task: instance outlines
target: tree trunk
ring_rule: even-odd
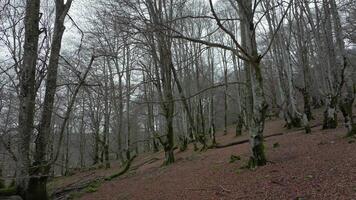
[[[50,166],[48,166],[46,157],[47,153],[47,147],[49,140],[54,102],[54,97],[56,92],[57,82],[58,63],[61,46],[62,38],[64,31],[64,20],[72,1],[67,1],[65,5],[63,1],[56,1],[56,15],[49,62],[46,83],[46,88],[41,119],[38,130],[38,135],[35,142],[36,145],[34,157],[34,162],[29,171],[31,176],[29,181],[30,185],[26,193],[31,195],[25,197],[25,199],[47,199],[46,187],[47,179],[49,174]],[[38,30],[38,17],[40,16],[37,9],[41,1],[37,1],[27,2],[27,12],[34,12],[30,14],[26,14],[26,26],[31,25],[27,23],[33,23],[33,32],[27,36],[34,37],[31,51],[37,51],[38,45],[35,41],[38,40],[39,31]],[[33,58],[30,59],[33,65],[33,74],[29,76],[35,76],[35,69],[37,56],[37,53],[32,52]],[[35,85],[34,81],[35,77],[32,77],[28,84],[33,84],[28,91],[32,91]],[[33,101],[31,106],[35,105],[34,99],[36,94],[34,90],[32,95]],[[24,59],[24,63],[29,61]],[[31,37],[28,42],[32,41]],[[32,124],[33,122],[33,113],[32,116]],[[25,45],[25,52],[26,50],[26,43]],[[32,130],[31,128],[26,131]],[[38,16],[31,16],[34,15],[38,15]]]
[[[344,43],[341,23],[335,0],[330,0],[331,9],[331,13],[332,13],[335,31],[336,40],[336,44],[338,48],[338,57],[340,58],[342,71],[341,77],[340,94],[344,83],[346,87],[346,93],[342,99],[339,105],[341,111],[342,111],[344,118],[345,126],[347,129],[347,136],[352,136],[356,134],[356,124],[353,120],[353,109],[352,107],[354,102],[355,94],[354,83],[352,78],[353,70],[352,66],[350,66],[348,61]]]
[[[332,129],[337,127],[337,106],[339,97],[339,88],[340,78],[339,80],[340,74],[340,70],[337,64],[336,57],[335,48],[333,38],[333,32],[331,15],[330,8],[330,4],[329,0],[323,0],[324,18],[324,31],[326,47],[325,51],[327,56],[327,78],[329,86],[329,90],[326,96],[326,109],[324,112],[324,118],[323,129]]]
[[[114,109],[114,119],[115,123],[114,130],[116,133],[116,144],[117,146],[116,159],[123,163],[122,148],[122,143],[121,139],[122,135],[122,113],[121,108],[122,110],[122,105],[121,105],[123,100],[122,97],[122,76],[119,67],[118,59],[114,58],[113,60],[115,68],[116,68],[118,77],[119,85],[119,95],[117,96],[116,90],[114,82],[114,76],[110,60],[108,58],[108,65],[110,79],[110,83],[112,91],[111,96],[111,101],[113,105]]]
[[[327,94],[326,105],[326,109],[324,112],[324,118],[323,125],[323,129],[335,129],[337,126],[338,125],[337,120],[337,110],[336,112],[337,106],[337,96],[334,96],[330,94],[328,96]]]
[[[165,78],[163,83],[163,89],[165,97],[166,102],[164,106],[164,107],[166,122],[167,129],[166,130],[167,138],[165,150],[165,164],[168,165],[174,162],[175,161],[173,152],[174,142],[173,124],[174,106],[173,98],[172,81],[172,73],[171,73],[173,66],[172,59],[170,51],[170,49],[166,48],[162,48],[161,50],[160,48],[161,57],[163,60],[162,66],[163,66],[165,72],[164,75]]]
[[[265,165],[267,161],[265,155],[263,141],[263,135],[265,116],[266,111],[268,106],[265,100],[264,92],[263,87],[263,80],[260,65],[260,57],[258,54],[253,19],[252,0],[244,0],[239,3],[241,23],[241,33],[242,47],[245,48],[249,55],[249,60],[245,62],[247,72],[246,74],[249,97],[252,104],[247,105],[247,112],[252,114],[247,115],[249,116],[248,122],[252,155],[249,162],[249,166],[253,168],[253,167]]]
[[[100,141],[99,128],[96,127],[95,129],[94,136],[94,152],[93,165],[95,165],[99,163],[99,149]]]
[[[127,128],[126,149],[127,159],[130,159],[131,157],[130,152],[131,154],[131,130],[130,111],[130,105],[131,79],[130,81],[131,77],[130,54],[130,46],[127,44],[125,44],[124,48],[126,49],[124,55],[125,55],[124,59],[127,60],[124,62],[126,73],[126,112]]]
[[[29,184],[29,177],[30,173],[29,168],[31,164],[30,161],[30,142],[33,131],[36,91],[35,87],[36,65],[38,55],[37,50],[38,52],[39,28],[39,24],[40,16],[39,12],[40,6],[40,0],[35,0],[31,1],[27,1],[25,13],[25,30],[24,51],[20,82],[19,81],[20,89],[20,94],[19,98],[20,102],[19,108],[18,131],[20,139],[19,144],[18,166],[16,170],[16,185],[18,192],[23,199],[34,199],[38,193],[37,191],[33,197],[30,192],[34,186]],[[40,193],[45,194],[43,198],[47,200],[46,193]]]
[[[149,137],[152,137],[152,149],[154,153],[157,152],[158,152],[158,146],[154,137],[155,133],[154,120],[153,105],[148,101],[152,100],[152,96],[153,94],[151,91],[151,86],[148,82],[147,84],[147,80],[145,72],[143,72],[144,91],[144,96],[145,100],[147,103],[147,128],[149,135]]]
[[[158,93],[162,101],[161,105],[164,115],[166,122],[166,140],[163,144],[165,152],[165,159],[164,164],[167,165],[173,163],[175,159],[174,158],[173,150],[174,146],[174,135],[173,128],[174,108],[173,93],[172,80],[172,73],[173,65],[171,49],[172,42],[170,37],[166,35],[169,34],[169,31],[163,31],[167,28],[163,28],[162,24],[170,25],[168,21],[173,20],[166,17],[170,16],[171,18],[173,13],[168,13],[172,11],[172,4],[166,4],[160,1],[158,2],[152,2],[152,0],[146,0],[147,5],[149,13],[155,29],[159,28],[157,32],[154,33],[157,43],[157,52],[155,47],[154,38],[151,45],[152,55],[154,59],[156,66],[156,78],[160,78],[157,84]]]
[[[212,141],[212,145],[214,146],[218,143],[216,142],[215,129],[215,118],[214,99],[214,95],[213,91],[211,91],[210,96],[210,126],[209,130],[211,139]],[[214,85],[215,80],[214,63],[214,57],[213,50],[209,48],[208,51],[208,58],[211,71],[211,85]]]
[[[104,64],[104,107],[104,126],[103,133],[104,131],[103,145],[104,157],[105,163],[105,167],[106,169],[110,168],[109,151],[109,134],[110,116],[109,99],[109,88],[108,86],[109,82],[109,78],[107,72],[106,67],[111,67],[109,66]]]
[[[224,91],[224,135],[228,134],[227,133],[227,120],[228,101],[227,96],[228,98],[228,76],[227,67],[226,54],[226,50],[223,50],[223,64],[224,70],[223,68],[224,74],[224,84],[225,82]]]
[[[85,124],[84,120],[85,110],[84,98],[83,96],[82,103],[82,109],[81,118],[80,131],[79,129],[80,135],[80,146],[79,150],[80,160],[80,167],[82,170],[85,166],[85,148],[86,144],[85,139],[86,141],[85,134]]]
[[[243,119],[240,113],[237,118],[236,125],[235,135],[237,136],[241,136],[242,134],[243,123]]]
[[[66,136],[65,157],[65,162],[64,166],[65,170],[64,172],[65,176],[68,176],[69,174],[69,148],[70,134],[71,130],[69,122],[66,129]]]
[[[196,136],[198,135],[196,126],[195,126],[193,117],[191,111],[189,107],[188,102],[184,94],[184,92],[178,77],[176,70],[172,64],[172,69],[173,77],[177,86],[178,91],[182,100],[182,103],[187,115],[189,123],[190,129],[192,133],[196,137],[192,137],[194,138],[198,137]],[[193,142],[195,142],[194,140]]]

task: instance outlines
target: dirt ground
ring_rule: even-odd
[[[249,143],[218,149],[210,149],[204,152],[193,152],[191,146],[187,152],[176,152],[176,158],[177,162],[170,166],[162,167],[163,153],[139,156],[134,162],[130,171],[123,176],[113,180],[103,182],[95,192],[84,193],[80,198],[84,200],[122,200],[126,199],[149,200],[176,200],[187,199],[191,200],[218,199],[254,199],[258,200],[267,199],[274,200],[278,199],[307,200],[311,199],[334,200],[356,200],[356,138],[344,138],[346,130],[340,125],[338,129],[332,130],[321,130],[317,122],[313,122],[315,126],[312,130],[312,134],[306,135],[303,130],[286,130],[283,126],[283,120],[275,120],[266,122],[265,135],[269,135],[277,133],[285,133],[281,135],[267,138],[265,144],[267,156],[269,161],[267,165],[253,170],[240,168],[247,163],[249,155]],[[107,175],[119,170],[114,165],[113,169],[92,171],[77,174],[72,177],[64,178],[57,180],[57,187],[64,187],[79,179],[83,180],[92,177]],[[230,142],[246,139],[247,135],[236,138],[232,127],[227,136],[218,136],[217,141],[221,144],[226,144]],[[240,156],[241,160],[230,163],[231,155]]]

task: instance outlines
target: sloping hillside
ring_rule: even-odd
[[[103,181],[102,178],[121,170],[116,166],[109,170],[94,170],[80,173],[70,177],[60,178],[51,183],[53,190],[57,192],[55,199],[77,198],[90,200],[107,199],[188,199],[332,199],[356,199],[356,138],[344,138],[345,131],[344,127],[333,130],[322,130],[318,122],[314,122],[312,134],[306,135],[303,130],[285,130],[282,119],[267,122],[265,131],[266,139],[266,149],[269,161],[268,165],[253,170],[243,168],[249,158],[249,149],[248,142],[223,148],[211,149],[204,152],[194,152],[191,147],[185,152],[177,152],[177,163],[167,167],[162,167],[163,153],[148,155],[142,155],[135,159],[129,171],[124,175],[110,181]],[[221,144],[226,144],[236,141],[242,141],[248,138],[246,134],[238,138],[234,137],[233,128],[231,128],[227,136],[220,135],[217,140]],[[81,184],[89,182],[93,182],[83,189],[72,189]]]

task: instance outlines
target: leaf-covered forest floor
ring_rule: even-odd
[[[134,160],[129,171],[124,175],[110,181],[105,181],[101,178],[110,175],[121,170],[118,165],[113,164],[111,169],[107,170],[103,169],[81,172],[69,177],[58,178],[50,183],[51,192],[56,191],[55,199],[61,199],[78,198],[88,200],[109,200],[134,199],[143,200],[147,199],[158,200],[189,199],[193,200],[208,199],[254,199],[258,200],[267,199],[274,200],[279,199],[283,200],[288,199],[302,200],[315,199],[331,200],[342,199],[348,200],[356,199],[356,138],[344,138],[346,130],[340,121],[339,128],[332,130],[321,130],[320,115],[312,123],[312,134],[305,134],[303,130],[297,129],[286,130],[283,120],[267,120],[265,130],[265,136],[280,133],[284,134],[266,138],[265,147],[269,162],[266,166],[260,167],[254,170],[241,168],[246,164],[249,157],[249,144],[245,143],[224,148],[212,149],[202,152],[194,152],[191,145],[186,152],[176,151],[176,163],[165,167],[161,166],[164,156],[163,152],[152,154],[141,155]],[[232,126],[225,137],[218,133],[217,140],[218,144],[226,144],[235,141],[243,140],[248,138],[247,133],[240,137],[236,137]],[[75,187],[86,184],[85,188],[76,191]],[[242,158],[231,162],[232,155]]]

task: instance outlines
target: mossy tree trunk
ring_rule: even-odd
[[[353,107],[352,109],[354,99],[352,98],[347,98],[347,97],[343,99],[344,100],[340,102],[340,109],[344,117],[345,126],[347,129],[347,136],[350,137],[354,135],[356,135],[356,124],[353,119],[352,114],[353,113],[352,111]]]
[[[2,178],[3,176],[3,171],[1,163],[0,164],[0,189],[1,189],[6,187],[5,182],[6,181]]]
[[[243,121],[243,116],[242,118],[241,114],[239,114],[236,122],[236,136],[238,136],[242,135]]]
[[[250,103],[246,106],[247,112],[252,113],[248,115],[248,123],[247,121],[250,137],[250,146],[252,153],[249,163],[250,167],[254,168],[253,167],[265,165],[267,161],[265,154],[263,140],[263,134],[265,118],[266,111],[268,106],[265,99],[263,85],[263,81],[260,63],[262,59],[258,53],[253,18],[254,14],[251,0],[244,0],[238,3],[241,11],[240,13],[241,22],[240,20],[241,29],[242,47],[246,49],[249,59],[245,61],[245,66],[247,70],[246,76],[247,82],[247,86],[248,100],[246,101]]]
[[[304,12],[302,3],[298,2],[297,3],[299,10],[296,7],[297,23],[297,29],[299,34],[297,34],[298,38],[298,43],[297,41],[298,47],[299,61],[302,66],[303,70],[303,72],[304,88],[301,88],[301,92],[303,96],[304,106],[304,112],[307,116],[307,120],[309,121],[313,118],[312,114],[311,105],[311,95],[310,97],[312,81],[311,78],[311,71],[309,58],[308,53],[308,48],[307,41],[311,39],[310,34],[309,32],[305,32],[304,16]],[[302,119],[304,122],[305,124],[305,119]]]
[[[42,199],[40,200],[45,200],[49,199],[47,192],[47,183],[49,171],[50,168],[48,166],[45,166],[41,167],[33,167],[30,171],[29,187],[28,188],[26,197],[23,199],[28,200],[37,200]],[[39,163],[34,163],[34,166],[38,166]]]
[[[328,91],[325,96],[326,108],[324,114],[323,129],[332,129],[336,128],[338,124],[337,117],[337,107],[342,87],[343,81],[342,79],[343,75],[343,71],[341,65],[338,64],[338,56],[337,49],[338,45],[334,41],[334,33],[337,34],[337,30],[334,30],[338,27],[332,25],[333,20],[330,6],[332,1],[328,0],[323,0],[322,2],[324,18],[324,23],[322,23],[324,31],[325,43],[325,53],[327,62],[326,69],[328,84]],[[339,51],[343,51],[340,48]]]
[[[356,125],[353,120],[353,106],[355,95],[355,91],[353,78],[352,78],[354,70],[352,66],[349,62],[347,56],[348,56],[345,49],[344,39],[342,27],[340,17],[338,12],[337,5],[335,0],[330,0],[330,5],[331,11],[333,18],[334,27],[335,31],[336,43],[338,50],[337,52],[341,62],[342,71],[341,78],[341,85],[339,89],[341,91],[344,84],[346,87],[346,93],[343,97],[339,104],[340,109],[344,117],[345,125],[347,129],[347,136],[352,136],[356,134]]]
[[[250,134],[250,143],[252,151],[252,156],[250,159],[250,167],[260,166],[265,165],[267,161],[264,150],[263,138],[263,134],[265,118],[266,111],[268,106],[265,100],[263,88],[263,82],[260,65],[258,57],[257,57],[256,61],[250,63],[250,67],[252,67],[254,83],[252,87],[252,92],[254,93],[253,98],[254,96],[253,103],[253,112],[252,119],[250,119],[250,126],[249,130]]]
[[[33,132],[34,114],[36,91],[35,87],[36,83],[36,65],[38,56],[37,52],[38,48],[39,31],[40,9],[40,0],[34,0],[26,2],[25,27],[25,37],[23,67],[21,74],[20,88],[20,103],[19,126],[19,133],[21,137],[19,163],[19,171],[16,183],[19,194],[25,199],[48,199],[46,185],[51,163],[47,160],[49,138],[51,134],[51,124],[57,84],[57,77],[59,57],[62,39],[65,28],[64,21],[73,0],[65,1],[57,0],[55,4],[55,19],[48,67],[46,76],[45,91],[40,122],[38,126],[38,133],[35,142],[34,162],[30,164],[30,139]]]
[[[324,118],[323,125],[323,129],[334,129],[336,128],[338,124],[337,119],[337,103],[338,97],[330,94],[327,95],[326,104],[326,109],[324,112]]]
[[[173,120],[173,108],[172,108],[166,113],[167,131],[167,140],[164,145],[165,157],[165,159],[164,164],[167,165],[171,164],[175,162],[174,153],[174,145]]]
[[[158,30],[152,35],[148,36],[151,48],[152,55],[155,66],[155,72],[157,81],[156,84],[158,94],[161,100],[161,106],[166,123],[166,141],[160,140],[164,148],[165,154],[165,159],[164,164],[169,165],[175,161],[173,152],[174,148],[174,137],[173,126],[174,110],[173,87],[173,78],[172,71],[174,67],[172,57],[172,38],[168,35],[173,34],[166,28],[172,26],[173,16],[173,3],[171,2],[158,1],[146,0],[146,4],[148,8],[149,15],[152,22],[151,26],[152,30]]]
[[[272,9],[273,5],[269,1],[265,1],[266,17],[268,25],[270,36],[275,38],[273,42],[271,47],[272,51],[272,58],[277,66],[278,74],[277,72],[278,77],[277,77],[279,96],[279,103],[288,129],[301,126],[301,115],[297,108],[297,104],[295,91],[293,83],[293,79],[292,56],[287,52],[290,52],[291,41],[289,36],[287,33],[286,27],[281,27],[278,33],[274,32],[278,28],[279,22],[278,24],[279,19],[276,12]]]

